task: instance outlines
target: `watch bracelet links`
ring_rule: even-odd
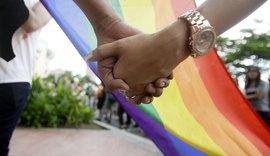
[[[195,10],[191,10],[182,15],[177,19],[180,19],[187,20],[191,26],[200,25],[204,25],[202,24],[209,25],[210,27],[210,23],[197,11]],[[194,58],[196,58],[200,56],[201,56],[201,55],[195,52],[193,52],[189,55],[192,56]],[[190,44],[187,46],[193,47]],[[190,49],[192,49],[191,47]],[[190,40],[190,37],[189,38]]]
[[[192,26],[197,25],[201,25],[203,24],[211,26],[210,25],[209,23],[198,11],[192,10],[190,11],[189,11],[183,15],[179,17],[181,19],[188,20]]]

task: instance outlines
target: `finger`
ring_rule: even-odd
[[[115,48],[117,44],[117,42],[114,42],[106,44],[100,46],[88,54],[85,58],[85,60],[90,61],[99,61],[104,59],[108,57],[116,57],[118,54],[116,48]]]
[[[139,95],[134,93],[134,92],[127,91],[125,95],[126,97],[130,99],[134,97],[135,96],[139,96]]]
[[[142,101],[142,97],[140,94],[139,96],[135,96],[127,97],[127,100],[131,103],[136,104],[140,104]]]
[[[142,100],[141,102],[145,104],[150,104],[153,100],[154,98],[151,96],[144,96],[143,95]]]
[[[121,79],[114,79],[112,72],[111,73],[108,69],[106,73],[104,73],[104,76],[101,76],[104,84],[106,86],[106,90],[109,92],[114,92],[112,91],[118,90],[124,92],[128,91],[129,89],[129,87],[127,83],[126,83]]]
[[[111,92],[116,90],[127,91],[129,90],[129,87],[127,83],[126,83],[121,79],[115,79],[113,75],[113,67],[116,61],[116,59],[111,57],[106,59],[105,59],[99,62],[98,67],[98,73],[101,79],[102,79],[105,86],[107,90],[107,91]]]
[[[161,96],[163,92],[163,88],[154,88],[156,87],[152,84],[148,84],[145,89],[145,90],[147,94],[148,95],[152,96],[157,97]]]
[[[174,76],[172,71],[172,73],[167,77],[169,80],[172,80]]]
[[[108,92],[112,92],[116,90],[123,92],[125,92],[129,90],[129,88],[128,84],[123,81],[124,80],[118,79],[113,79],[113,78],[110,80],[107,79],[106,84],[104,83]]]
[[[170,82],[168,78],[160,78],[154,82],[154,87],[165,88],[168,86]]]
[[[160,97],[161,96],[163,92],[163,88],[156,88],[156,90],[155,94],[151,95],[155,97]]]
[[[156,89],[153,83],[150,83],[149,85],[148,83],[145,89],[145,90],[148,95],[153,95],[154,93],[155,95]]]
[[[146,94],[145,91],[145,85],[129,85],[130,88],[129,91],[126,92],[126,96],[129,97],[131,97],[135,95],[137,96],[140,95],[145,95]]]

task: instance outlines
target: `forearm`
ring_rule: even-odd
[[[121,20],[112,6],[108,0],[74,0],[77,4],[82,10],[84,12],[88,19],[91,23],[95,31],[96,32],[100,30],[102,31],[114,23],[119,21]]]
[[[265,2],[266,1],[260,0],[208,0],[205,2],[196,9],[198,11],[205,17],[214,28],[217,35],[220,35],[231,27],[235,25],[242,20],[247,16],[250,14]],[[185,21],[180,19],[175,22],[171,27],[172,32],[174,31],[175,33],[171,33],[170,39],[172,37],[176,38],[173,42],[177,44],[179,48],[182,48],[182,53],[181,51],[177,51],[176,55],[174,52],[173,56],[178,59],[178,63],[182,62],[186,57],[190,55],[191,51],[187,48],[188,45],[189,27],[186,23]],[[184,50],[183,46],[186,47],[186,50]]]
[[[198,7],[197,10],[198,11],[206,18],[215,29],[217,35],[221,34],[242,20],[250,14],[265,2],[265,0],[207,0],[207,1]]]
[[[27,20],[22,26],[22,27],[27,33],[33,32],[41,28],[47,24],[51,18],[50,14],[47,11],[43,5],[39,2],[38,2],[30,9],[29,10],[29,16]]]

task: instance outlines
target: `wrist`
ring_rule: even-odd
[[[95,19],[95,20],[90,23],[92,23],[94,28],[96,32],[106,32],[108,31],[114,26],[118,23],[122,22],[122,20],[118,17],[106,15],[104,15],[104,16],[96,18]]]
[[[172,61],[177,65],[187,58],[191,53],[191,52],[188,46],[188,40],[190,32],[189,31],[189,25],[186,21],[179,19],[168,27],[159,33],[165,34],[164,35],[165,40],[166,38],[165,44],[167,46],[171,48],[167,50],[167,53],[171,53],[168,55],[171,56]]]
[[[176,32],[175,35],[175,39],[178,50],[176,54],[175,54],[178,59],[179,63],[181,62],[189,56],[190,56],[191,52],[190,48],[189,47],[189,40],[190,32],[189,23],[184,20],[178,19],[173,26],[173,31]]]

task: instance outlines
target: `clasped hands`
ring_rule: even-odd
[[[89,61],[98,61],[98,73],[108,91],[113,91],[115,90],[124,91],[128,101],[135,104],[144,103],[149,103],[153,101],[153,97],[157,97],[161,95],[164,88],[168,86],[170,81],[173,77],[172,71],[179,62],[179,56],[183,57],[180,52],[184,50],[180,48],[175,42],[173,34],[176,34],[171,26],[157,33],[151,35],[142,33],[138,30],[128,25],[124,22],[119,20],[114,22],[105,29],[107,30],[95,30],[98,42],[98,47],[85,58]],[[174,52],[173,56],[170,52]]]

